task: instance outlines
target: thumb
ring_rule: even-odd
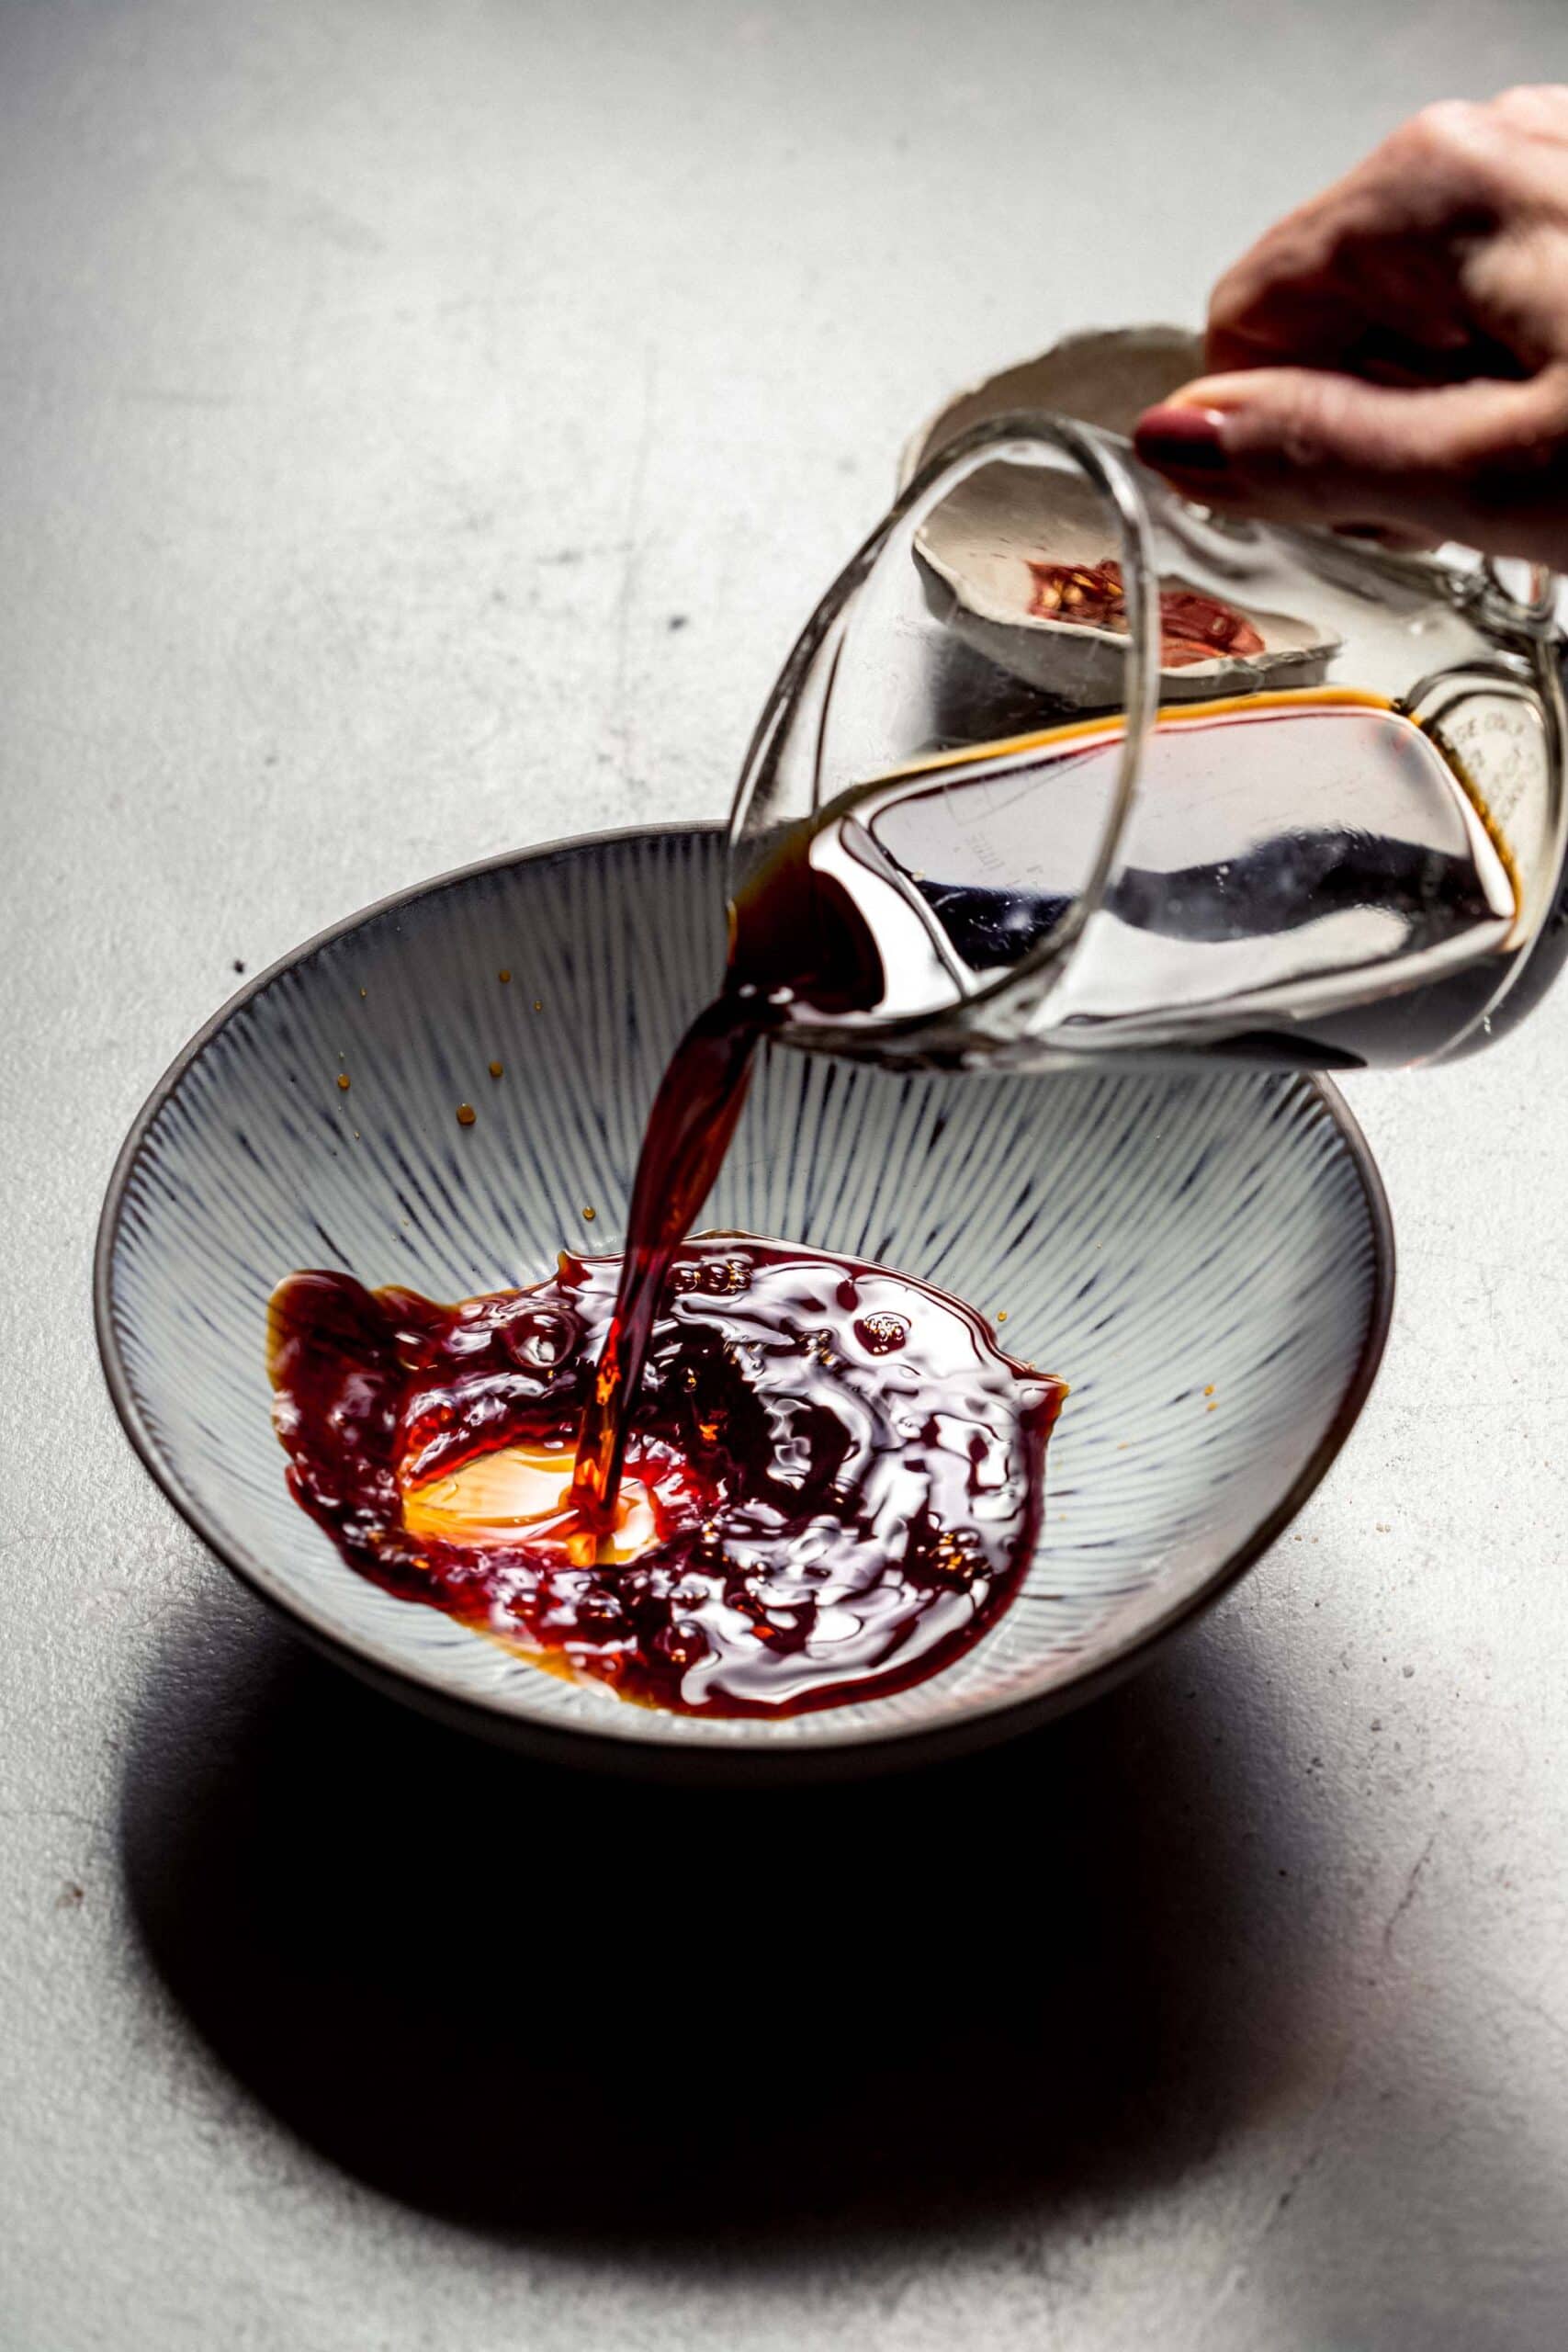
[[[1568,369],[1553,365],[1525,382],[1488,380],[1414,390],[1387,388],[1348,376],[1311,369],[1261,368],[1197,379],[1141,417],[1134,436],[1139,456],[1189,496],[1293,523],[1375,526],[1433,539],[1461,539],[1483,549],[1560,565],[1568,560]]]

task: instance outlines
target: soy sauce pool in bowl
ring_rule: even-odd
[[[339,1272],[294,1275],[274,1295],[269,1357],[292,1492],[353,1565],[389,1591],[425,1602],[555,1671],[588,1677],[641,1703],[722,1716],[780,1716],[896,1692],[952,1663],[995,1622],[1022,1579],[1041,1526],[1044,1445],[1064,1385],[1005,1357],[974,1311],[886,1270],[813,1250],[723,1235],[684,1244],[652,1334],[613,1525],[592,1531],[572,1500],[574,1454],[615,1301],[620,1261],[562,1254],[557,1273],[540,1285],[444,1307],[402,1288],[372,1292]]]
[[[346,922],[249,985],[180,1057],[138,1119],[113,1177],[99,1234],[96,1306],[110,1393],[147,1467],[225,1562],[332,1654],[395,1693],[486,1733],[559,1757],[665,1770],[798,1777],[976,1744],[1075,1702],[1142,1655],[1254,1559],[1314,1486],[1355,1419],[1380,1357],[1392,1293],[1392,1243],[1377,1174],[1337,1095],[1313,1080],[1235,1071],[1029,1079],[889,1074],[779,1050],[765,1053],[704,1222],[893,1267],[971,1305],[1013,1356],[1065,1374],[1073,1394],[1049,1444],[1045,1522],[1009,1607],[943,1669],[885,1695],[766,1720],[626,1705],[597,1682],[550,1675],[433,1606],[411,1606],[352,1567],[288,1493],[265,1362],[269,1298],[282,1272],[317,1265],[446,1301],[524,1287],[552,1274],[563,1236],[617,1250],[643,1120],[671,1047],[721,972],[722,843],[708,831],[608,837],[534,852],[426,886]]]

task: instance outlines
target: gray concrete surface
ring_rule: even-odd
[[[1568,74],[1562,0],[1220,5],[774,5],[12,0],[0,12],[0,488],[6,1171],[0,1629],[0,2335],[5,2352],[1534,2352],[1568,2335],[1568,1772],[1565,1769],[1568,999],[1480,1066],[1354,1087],[1396,1204],[1404,1285],[1389,1363],[1360,1430],[1299,1528],[1175,1657],[1055,1735],[938,1777],[827,1798],[660,1799],[507,1766],[381,1704],[311,1661],[203,1555],[141,1476],[99,1392],[86,1304],[91,1228],[117,1143],[152,1078],[233,980],[348,908],[441,867],[561,829],[718,810],[758,696],[819,582],[880,504],[901,433],[952,385],[1084,322],[1197,313],[1208,277],[1247,233],[1427,96]]]

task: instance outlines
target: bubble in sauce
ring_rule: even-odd
[[[523,1370],[552,1371],[570,1355],[581,1333],[578,1319],[562,1309],[536,1306],[511,1317],[504,1326],[503,1338],[507,1351]]]

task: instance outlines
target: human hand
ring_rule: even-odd
[[[1348,175],[1269,230],[1220,281],[1211,300],[1204,374],[1139,420],[1139,455],[1203,503],[1292,522],[1371,528],[1389,537],[1461,540],[1493,554],[1519,556],[1568,570],[1568,86],[1514,89],[1485,104],[1443,102],[1414,117]]]

